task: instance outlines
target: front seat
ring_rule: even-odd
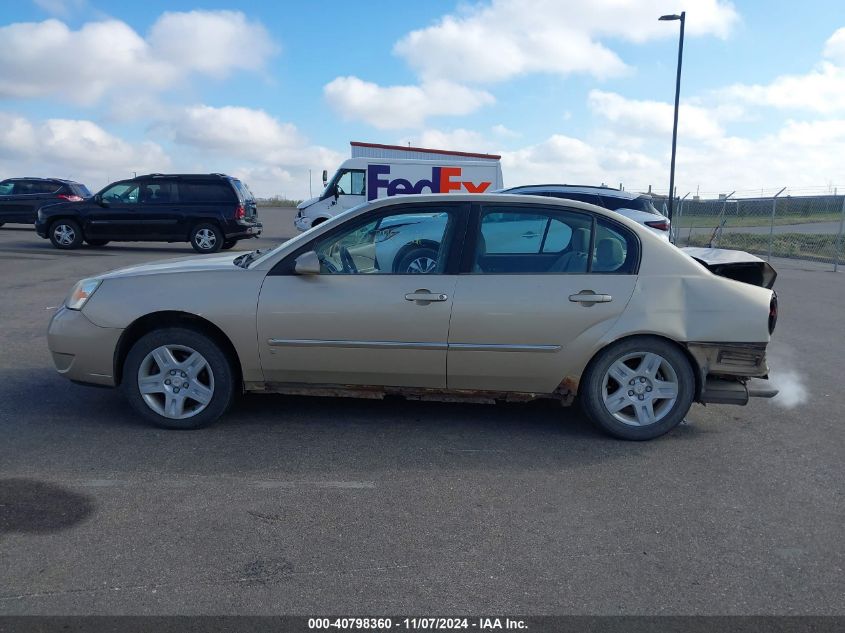
[[[553,263],[548,272],[587,272],[587,252],[589,248],[589,229],[579,228],[573,231],[571,242],[571,249],[565,253]]]
[[[593,267],[593,271],[598,272],[612,272],[617,270],[624,264],[625,258],[620,242],[616,239],[606,238],[599,241],[596,250],[596,256]]]

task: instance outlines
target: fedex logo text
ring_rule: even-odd
[[[432,167],[432,174],[431,179],[423,179],[412,184],[408,179],[398,178],[391,180],[380,176],[389,176],[391,170],[390,165],[373,164],[368,166],[366,187],[368,201],[376,199],[380,189],[386,189],[386,197],[405,194],[420,194],[427,188],[430,193],[447,193],[464,189],[470,193],[482,193],[492,184],[488,181],[476,184],[470,181],[461,181],[462,167]]]

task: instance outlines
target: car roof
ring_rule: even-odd
[[[238,180],[237,178],[221,173],[189,174],[177,174],[149,173],[151,174],[139,175],[127,180],[135,180],[153,178],[171,178],[200,179],[217,180],[221,179],[234,180]]]
[[[75,181],[64,179],[48,177],[40,177],[22,176],[17,177],[12,177],[6,178],[3,180],[30,180],[50,182],[59,182],[69,184],[82,184]]]
[[[519,191],[545,191],[559,193],[587,193],[600,194],[604,196],[626,199],[635,199],[641,197],[648,197],[647,194],[634,193],[603,186],[558,184],[536,184],[534,185],[524,185],[502,190],[501,193],[513,193]]]

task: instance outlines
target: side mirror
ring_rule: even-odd
[[[295,261],[295,272],[299,275],[317,275],[321,273],[321,266],[319,258],[315,251],[308,251],[298,256]]]
[[[109,206],[108,202],[104,200],[100,193],[96,194],[95,194],[93,198],[94,202],[102,207],[106,207]]]
[[[322,180],[324,188],[326,186],[328,181],[328,177],[327,170],[324,169],[322,172]]]

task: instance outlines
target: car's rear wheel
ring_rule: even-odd
[[[192,247],[198,252],[203,253],[213,253],[217,252],[222,248],[224,240],[222,233],[217,225],[209,224],[198,224],[192,229],[190,239]]]
[[[6,222],[0,222],[0,227],[2,227],[5,223]]]
[[[593,360],[582,378],[580,396],[582,408],[590,420],[606,432],[618,438],[630,440],[647,440],[663,435],[679,424],[690,409],[695,393],[695,380],[692,367],[683,352],[671,342],[656,337],[644,336],[623,340],[601,351]]]
[[[227,250],[233,248],[238,242],[239,241],[235,239],[231,239],[229,240],[225,240],[222,245],[222,250]]]
[[[430,248],[418,248],[409,252],[402,258],[397,267],[397,272],[401,274],[430,274],[436,272],[438,252]]]
[[[74,249],[79,247],[83,241],[83,235],[78,223],[73,220],[60,219],[54,222],[50,225],[49,235],[50,241],[56,248],[63,249]]]
[[[107,245],[109,242],[109,240],[103,239],[90,239],[86,238],[85,241],[88,245],[95,247],[99,247]]]
[[[121,387],[133,408],[147,420],[160,427],[171,429],[197,429],[212,423],[225,413],[234,398],[234,372],[227,356],[213,340],[200,332],[184,328],[164,328],[147,334],[139,339],[132,347],[127,356],[123,368]]]

